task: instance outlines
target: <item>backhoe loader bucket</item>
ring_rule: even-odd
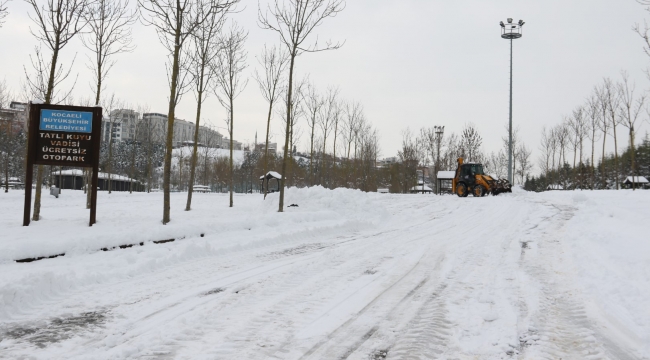
[[[493,184],[491,192],[492,192],[492,195],[497,195],[501,193],[508,192],[512,192],[512,187],[508,180],[506,179],[498,179],[500,180],[495,180],[494,184]]]

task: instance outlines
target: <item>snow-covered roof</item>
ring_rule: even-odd
[[[649,182],[645,177],[641,176],[628,176],[625,181],[625,183],[636,183],[638,184],[649,183]]]
[[[268,176],[270,175],[271,177],[279,180],[282,179],[282,175],[274,171],[270,171],[268,172],[267,172],[266,176]],[[260,180],[264,179],[265,177],[263,174],[261,177],[260,175]]]
[[[58,175],[67,176],[84,176],[83,171],[79,169],[71,169],[67,170],[57,171],[52,172],[53,176],[60,176]],[[132,179],[128,177],[120,175],[114,174],[110,175],[111,180],[120,181],[131,181],[138,182],[138,180]],[[98,179],[102,179],[107,180],[110,173],[102,172],[98,172]]]
[[[455,171],[438,171],[437,175],[437,179],[448,180],[453,179],[455,175]]]
[[[412,191],[431,191],[433,190],[429,187],[425,185],[424,186],[420,185],[419,186],[415,186],[410,189]]]

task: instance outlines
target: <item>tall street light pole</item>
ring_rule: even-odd
[[[513,48],[512,41],[522,37],[522,28],[525,23],[521,19],[517,24],[513,24],[513,18],[508,18],[505,25],[501,20],[500,24],[502,31],[501,37],[510,41],[510,87],[509,110],[509,132],[508,155],[508,180],[512,185],[513,181],[513,175],[512,172],[513,166],[512,131],[512,89],[513,67]]]
[[[438,194],[440,194],[439,183],[437,176],[439,171],[440,171],[439,167],[440,161],[440,147],[444,132],[444,126],[434,126],[436,139],[436,144],[437,148],[436,155],[435,172],[436,186],[436,190]]]

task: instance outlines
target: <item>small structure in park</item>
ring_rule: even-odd
[[[200,193],[210,193],[211,191],[210,187],[205,185],[194,185],[193,188],[193,192]]]
[[[82,190],[85,183],[83,171],[79,169],[70,169],[68,170],[56,171],[52,173],[54,185],[60,189],[69,189]],[[145,186],[137,180],[128,177],[115,174],[110,174],[110,186],[112,191],[133,191],[140,192],[145,191]],[[109,173],[100,172],[98,175],[98,190],[109,190]]]
[[[270,171],[265,175],[260,176],[261,188],[260,192],[264,193],[264,189],[266,188],[267,189],[267,193],[271,193],[275,192],[280,191],[280,182],[282,179],[282,175],[274,171]],[[277,185],[275,189],[269,187],[269,181],[275,179],[276,185]]]
[[[623,184],[629,189],[633,188],[643,189],[647,189],[650,187],[650,183],[645,177],[641,176],[628,176],[624,182]]]
[[[410,189],[410,193],[416,193],[429,194],[433,193],[433,191],[429,186],[422,184],[415,186]]]
[[[443,192],[452,193],[452,182],[455,176],[455,171],[438,171],[437,176],[437,194],[439,195]]]
[[[16,177],[9,177],[7,183],[3,177],[1,184],[0,182],[0,188],[4,188],[7,187],[10,189],[24,189],[24,183],[20,181],[20,179]]]

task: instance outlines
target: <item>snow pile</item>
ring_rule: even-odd
[[[43,196],[41,214],[41,221],[34,222],[28,227],[22,227],[21,211],[23,198],[21,192],[15,191],[3,196],[3,205],[0,209],[0,225],[4,230],[0,238],[0,263],[20,259],[55,255],[64,253],[68,255],[92,252],[105,248],[172,239],[198,238],[203,234],[216,234],[240,237],[242,241],[254,240],[256,236],[282,236],[316,228],[337,228],[343,226],[355,227],[376,222],[381,214],[371,198],[359,191],[345,189],[329,190],[319,187],[305,189],[287,189],[285,201],[285,214],[277,213],[279,194],[268,194],[266,202],[261,194],[235,195],[234,208],[228,208],[228,194],[193,194],[193,211],[184,211],[187,193],[172,193],[171,222],[165,226],[161,225],[163,193],[98,193],[97,224],[87,227],[88,211],[84,207],[85,195],[80,191],[64,190],[59,199],[49,196]],[[286,207],[295,203],[300,207]]]
[[[648,234],[648,214],[650,214],[650,191],[618,190],[620,191],[580,191],[564,193],[561,192],[545,195],[556,203],[577,208],[569,223],[565,239],[574,260],[576,275],[586,290],[595,300],[593,305],[600,314],[606,314],[606,322],[610,323],[615,330],[625,334],[624,338],[636,338],[638,344],[630,344],[631,349],[644,344],[644,354],[650,354],[650,307],[648,303],[650,296],[650,238]],[[570,195],[571,202],[567,201],[563,195]]]

